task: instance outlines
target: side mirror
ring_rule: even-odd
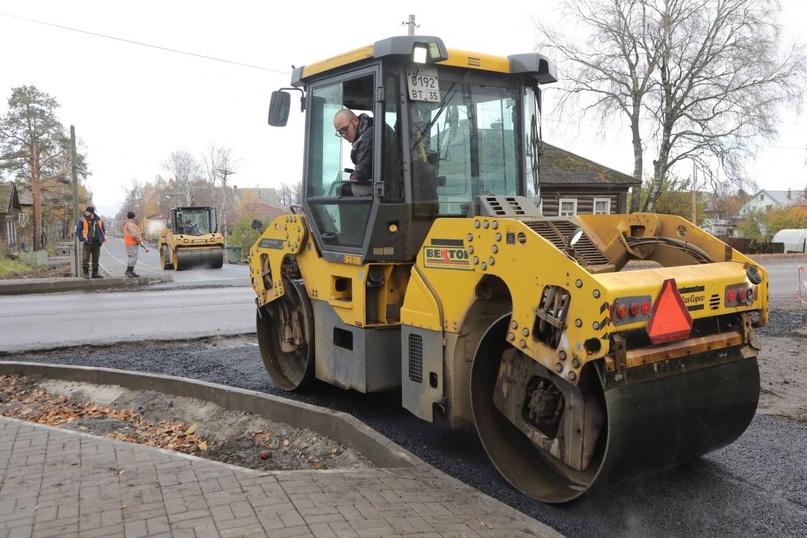
[[[261,221],[257,219],[253,219],[251,223],[251,227],[256,230],[260,230],[263,229],[263,225]]]
[[[268,117],[268,121],[269,125],[277,127],[282,127],[286,125],[288,120],[290,109],[290,94],[281,90],[272,92]]]

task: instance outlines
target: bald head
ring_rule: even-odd
[[[355,113],[349,109],[341,109],[334,115],[334,121],[335,127],[337,122],[346,122],[356,117]]]
[[[349,142],[353,143],[358,133],[358,126],[359,122],[357,117],[350,109],[341,109],[335,114],[333,122],[335,130],[340,135]]]

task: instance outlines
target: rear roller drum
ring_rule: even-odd
[[[640,474],[658,471],[695,458],[731,443],[743,433],[754,416],[759,394],[759,375],[756,356],[741,346],[696,354],[675,361],[676,368],[653,364],[632,368],[629,375],[600,371],[595,363],[582,370],[577,386],[566,382],[526,355],[504,343],[508,319],[504,318],[492,325],[482,341],[472,364],[470,393],[474,421],[481,441],[488,455],[501,474],[518,490],[543,502],[558,503],[573,500],[595,485],[623,482]]]
[[[313,310],[302,280],[291,280],[283,278],[285,294],[280,298],[258,309],[257,314],[257,333],[260,352],[266,369],[273,382],[282,390],[293,391],[304,386],[313,376],[314,369],[313,320]]]

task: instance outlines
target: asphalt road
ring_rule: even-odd
[[[150,244],[148,253],[140,251],[135,270],[140,275],[152,275],[166,273],[172,275],[173,283],[160,284],[160,288],[172,288],[194,286],[238,286],[249,287],[249,265],[225,263],[220,269],[196,269],[177,271],[172,269],[164,270],[160,266],[159,254],[156,244]],[[127,256],[122,239],[113,238],[103,245],[100,262],[102,267],[108,275],[122,276],[126,269],[127,261]]]
[[[151,248],[147,254],[141,250],[135,270],[144,277],[168,273],[174,281],[126,291],[88,291],[82,292],[0,296],[0,352],[10,352],[67,347],[87,344],[104,345],[119,342],[140,342],[248,334],[255,332],[255,296],[249,284],[249,267],[244,264],[225,264],[219,269],[196,269],[181,271],[162,271],[156,248]],[[122,239],[113,239],[104,244],[101,254],[101,267],[108,276],[121,276],[126,269],[127,259]]]
[[[155,289],[139,292],[115,292],[73,293],[15,296],[0,296],[0,352],[46,349],[89,344],[109,344],[119,342],[141,342],[251,333],[255,332],[255,314],[254,293],[250,287],[232,287]]]
[[[805,271],[807,268],[807,257],[784,257],[778,258],[773,257],[761,259],[761,263],[768,272],[769,278],[769,297],[795,297],[798,290],[800,290],[802,295],[807,299],[807,283]]]

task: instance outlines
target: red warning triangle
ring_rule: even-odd
[[[682,339],[689,336],[692,325],[692,319],[679,293],[674,279],[668,279],[663,282],[661,290],[654,303],[650,319],[646,327],[646,332],[654,344]]]

